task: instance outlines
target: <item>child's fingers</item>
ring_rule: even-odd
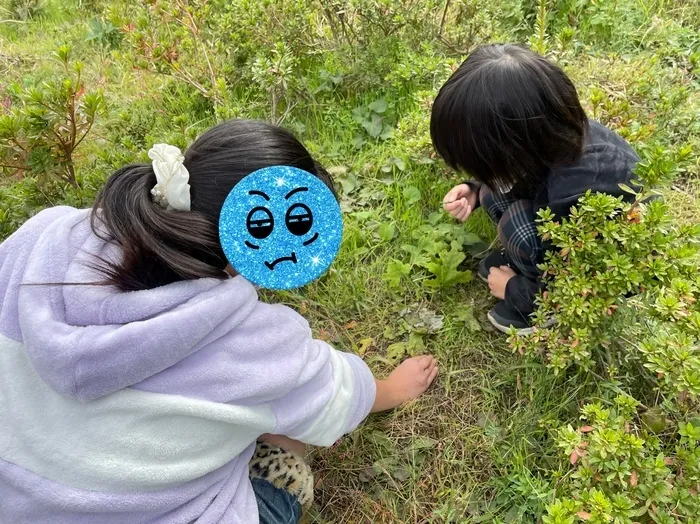
[[[428,370],[435,366],[436,364],[436,360],[431,356],[427,356],[421,361],[421,365],[424,370]]]
[[[428,377],[427,381],[427,385],[429,385],[433,382],[436,377],[438,373],[438,368],[436,365],[431,371]]]
[[[463,190],[463,188],[462,187],[458,185],[453,188],[448,192],[444,198],[444,201],[453,201],[458,199],[462,196],[461,194]]]
[[[461,209],[456,217],[458,220],[463,221],[468,217],[471,212],[471,208],[466,202],[464,199],[464,203]]]
[[[462,205],[462,200],[464,199],[455,199],[455,200],[443,202],[443,206],[445,210],[450,211],[461,209]]]
[[[421,369],[425,369],[429,367],[432,361],[434,361],[434,357],[430,355],[421,355],[423,356],[416,357],[416,362],[420,364]]]
[[[460,201],[453,201],[455,202],[444,203],[443,205],[444,209],[452,214],[455,211],[461,208],[461,206]]]

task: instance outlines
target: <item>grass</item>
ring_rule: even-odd
[[[599,385],[578,375],[552,376],[542,363],[513,355],[504,338],[490,327],[484,316],[494,302],[480,280],[439,289],[427,287],[428,271],[412,271],[394,288],[383,277],[392,259],[409,260],[403,247],[441,227],[457,233],[461,229],[441,212],[440,199],[460,179],[433,156],[428,131],[430,101],[461,57],[458,51],[490,38],[526,41],[532,35],[571,76],[589,113],[625,136],[638,148],[660,143],[672,153],[685,145],[694,149],[675,187],[666,193],[679,221],[696,222],[700,206],[698,199],[700,112],[698,10],[688,2],[615,1],[617,12],[608,12],[612,3],[598,2],[563,15],[567,2],[543,2],[531,12],[520,2],[506,1],[481,24],[478,0],[451,7],[449,2],[426,2],[426,11],[438,21],[444,7],[448,20],[439,40],[409,41],[410,33],[385,34],[387,57],[378,36],[365,53],[366,71],[346,64],[341,46],[318,50],[290,98],[299,97],[284,121],[335,174],[342,188],[347,234],[340,254],[329,275],[302,290],[266,296],[296,308],[309,320],[316,334],[342,349],[358,352],[380,376],[392,368],[391,345],[409,353],[430,352],[439,359],[440,373],[436,384],[419,400],[390,413],[370,417],[359,430],[315,456],[316,502],[307,520],[311,522],[529,522],[538,520],[550,494],[547,479],[557,477],[549,429],[575,418],[582,401],[600,395]],[[77,162],[86,192],[79,198],[55,187],[50,194],[39,194],[32,179],[3,181],[5,205],[16,206],[17,198],[33,204],[17,214],[21,218],[41,207],[64,201],[84,205],[113,168],[144,157],[151,144],[163,141],[183,146],[220,118],[206,99],[171,78],[131,67],[132,50],[125,41],[114,51],[86,39],[90,19],[115,17],[122,3],[44,1],[38,13],[25,22],[0,24],[0,89],[14,82],[29,86],[57,74],[50,54],[60,43],[72,43],[75,56],[85,62],[88,89],[102,88],[110,108],[78,155]],[[269,118],[267,90],[231,81],[223,114],[239,117]],[[381,118],[395,131],[392,139],[371,138],[354,119],[352,110],[382,99],[389,103]],[[425,315],[443,317],[440,329],[426,334],[401,317],[423,308]],[[464,226],[490,244],[495,234],[482,211]],[[465,46],[443,41],[471,22],[475,28]],[[330,33],[315,3],[308,6],[322,35]],[[341,84],[318,91],[333,70],[343,73]],[[478,260],[468,255],[460,269],[474,270]],[[537,25],[534,18],[544,9],[549,18]],[[381,2],[364,2],[370,7],[381,11]]]

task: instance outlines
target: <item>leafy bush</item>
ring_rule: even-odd
[[[144,4],[135,4],[126,6],[123,13],[114,12],[112,17],[120,19],[127,41],[131,44],[133,55],[128,55],[134,66],[140,68],[171,76],[191,86],[216,105],[222,103],[226,93],[226,83],[222,69],[221,60],[216,59],[215,48],[218,37],[212,32],[210,26],[218,19],[212,15],[213,2],[202,1],[188,2],[184,0],[176,0],[169,2],[150,1]]]
[[[677,162],[669,161],[669,155],[655,149],[647,151],[647,159],[637,167],[641,188],[624,187],[635,199],[631,203],[603,194],[587,194],[569,217],[558,222],[548,209],[540,212],[540,229],[543,239],[555,248],[548,256],[544,265],[547,288],[539,300],[537,323],[544,325],[552,318],[556,318],[556,325],[540,329],[529,338],[511,338],[511,343],[519,352],[544,356],[548,366],[558,373],[573,365],[593,372],[616,376],[622,369],[635,377],[646,367],[656,373],[664,373],[664,382],[673,390],[700,392],[700,360],[683,350],[685,337],[678,338],[679,332],[697,339],[700,314],[694,306],[698,297],[697,277],[700,231],[698,225],[675,225],[671,219],[667,206],[652,188],[675,176]],[[681,158],[690,153],[682,150],[677,154]],[[647,373],[648,380],[656,380]]]
[[[673,179],[689,151],[681,147],[675,155],[660,148],[645,148],[643,161],[638,165],[636,184],[622,188],[632,195],[631,202],[603,194],[585,194],[567,219],[556,219],[548,209],[539,213],[541,237],[554,247],[543,265],[546,287],[540,298],[535,333],[527,338],[510,337],[511,346],[522,354],[542,359],[556,375],[570,371],[571,380],[584,388],[591,378],[600,390],[619,392],[609,408],[600,403],[587,404],[581,411],[582,427],[567,424],[555,433],[554,442],[563,452],[568,464],[561,462],[550,480],[552,500],[542,521],[548,524],[570,524],[576,521],[629,523],[693,521],[700,513],[700,421],[694,419],[700,407],[700,325],[698,264],[700,253],[700,226],[674,223],[667,206],[654,188]],[[666,429],[677,423],[677,436]]]
[[[251,69],[253,80],[265,91],[269,93],[270,120],[278,126],[282,123],[295,104],[290,99],[288,93],[299,87],[294,84],[297,78],[298,60],[286,44],[278,43],[271,51],[269,55],[259,55],[253,63]],[[279,116],[280,102],[284,102],[286,107],[285,112]]]
[[[86,41],[90,42],[94,42],[106,48],[111,49],[117,48],[121,42],[122,38],[122,35],[118,28],[113,25],[110,20],[96,17],[88,21],[88,31],[86,37]]]
[[[21,21],[27,21],[41,14],[44,7],[45,0],[11,0],[7,2],[7,11],[13,19]]]
[[[100,90],[87,94],[82,78],[83,63],[70,61],[70,47],[62,46],[54,55],[63,67],[64,74],[61,78],[47,82],[25,91],[18,85],[14,86],[15,99],[8,111],[0,117],[0,168],[6,176],[21,177],[27,175],[35,176],[47,183],[53,176],[77,189],[79,185],[75,170],[74,159],[75,151],[90,132],[97,116],[105,109],[105,101]]]
[[[562,450],[562,471],[571,468],[557,483],[555,499],[547,508],[547,515],[543,517],[544,524],[570,524],[578,520],[593,523],[615,522],[622,524],[641,522],[671,523],[680,521],[695,522],[700,512],[700,426],[697,422],[680,422],[678,429],[679,439],[674,443],[666,442],[639,424],[636,415],[637,401],[626,395],[618,395],[611,407],[605,407],[600,402],[583,406],[581,418],[586,424],[576,429],[569,425],[560,429],[555,438],[557,446]]]

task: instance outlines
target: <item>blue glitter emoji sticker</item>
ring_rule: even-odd
[[[258,286],[270,289],[291,289],[303,286],[324,274],[336,256],[341,244],[343,227],[340,208],[334,195],[324,183],[314,175],[297,168],[285,166],[274,166],[255,171],[239,182],[228,195],[221,212],[219,223],[219,234],[224,253],[236,272]]]

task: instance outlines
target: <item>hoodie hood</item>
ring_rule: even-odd
[[[168,368],[232,330],[250,314],[258,299],[254,286],[241,277],[223,280],[209,279],[180,282],[147,291],[122,292],[111,286],[95,285],[103,277],[91,267],[100,258],[116,261],[119,254],[117,249],[94,235],[90,226],[89,211],[63,207],[46,210],[26,224],[22,231],[2,244],[0,255],[11,251],[12,257],[0,256],[0,292],[3,298],[0,332],[23,343],[37,372],[47,384],[60,393],[84,401],[93,400],[138,383]]]

